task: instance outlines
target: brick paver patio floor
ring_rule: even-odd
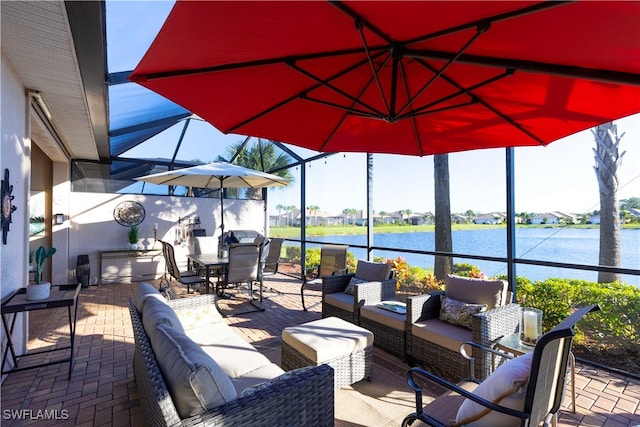
[[[67,379],[68,363],[8,374],[0,388],[3,426],[40,425],[73,426],[144,425],[132,367],[134,348],[127,298],[132,297],[135,284],[92,286],[81,291],[76,336],[76,357],[71,380]],[[640,425],[640,381],[578,362],[576,369],[577,409],[575,415],[566,407],[560,412],[559,426],[605,426],[628,427]],[[307,312],[303,311],[300,300],[300,281],[286,276],[277,275],[268,277],[265,286],[272,289],[265,293],[265,311],[227,318],[228,323],[261,351],[273,351],[279,347],[282,328],[320,318],[320,305],[316,304]],[[29,350],[68,343],[67,310],[57,309],[31,313]],[[376,349],[373,362],[391,364],[401,376],[408,366],[390,356],[381,358],[382,353]],[[231,312],[249,308],[246,300],[221,300],[220,307]],[[318,291],[308,290],[305,299],[309,305],[320,302]],[[60,355],[35,356],[31,362],[45,361]]]

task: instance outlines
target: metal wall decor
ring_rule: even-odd
[[[2,212],[1,223],[3,244],[7,244],[7,235],[9,231],[10,224],[12,221],[12,213],[18,208],[11,203],[15,197],[11,194],[13,189],[13,185],[9,185],[9,169],[5,169],[4,178],[1,183],[1,194]]]
[[[135,201],[123,201],[116,206],[113,213],[115,219],[120,225],[125,226],[139,225],[145,218],[146,213],[144,207],[139,203]]]

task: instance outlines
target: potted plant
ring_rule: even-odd
[[[128,234],[128,240],[130,244],[130,249],[135,250],[137,250],[138,236],[139,230],[137,225],[133,225],[129,227]]]
[[[51,286],[51,282],[42,282],[42,273],[46,259],[52,256],[56,253],[56,248],[53,247],[47,251],[44,246],[40,246],[35,252],[35,283],[31,284],[27,286],[26,294],[28,300],[40,300],[48,298],[50,294]]]

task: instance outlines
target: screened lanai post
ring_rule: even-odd
[[[507,258],[507,279],[512,291],[512,302],[516,302],[516,290],[517,286],[516,277],[516,267],[514,261],[516,252],[515,235],[516,230],[515,213],[515,177],[514,158],[515,152],[513,147],[508,147],[505,149],[506,167],[506,194],[507,224],[506,228]]]
[[[366,185],[367,196],[367,258],[369,261],[373,261],[373,251],[371,248],[374,242],[373,228],[374,224],[373,207],[373,155],[367,152],[366,156],[367,186]]]

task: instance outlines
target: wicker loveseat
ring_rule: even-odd
[[[473,377],[469,371],[469,361],[460,353],[460,347],[466,342],[474,342],[491,347],[491,342],[500,337],[516,332],[519,324],[520,309],[518,305],[511,302],[511,293],[506,282],[474,279],[449,275],[446,280],[446,291],[410,297],[407,300],[407,316],[406,343],[407,355],[410,363],[424,367],[454,382]],[[468,326],[459,326],[450,319],[443,319],[442,310],[443,297],[447,297],[446,305],[451,301],[468,306],[486,306],[480,312],[467,316]],[[492,368],[491,356],[467,344],[464,350],[475,359],[474,377],[481,380],[490,375]]]
[[[314,366],[286,372],[271,362],[232,330],[223,320],[215,308],[213,295],[204,295],[167,301],[149,284],[141,284],[136,291],[136,300],[128,299],[135,340],[134,372],[146,424],[153,426],[178,426],[209,425],[213,426],[258,425],[280,426],[299,425],[333,426],[334,422],[334,371],[329,365]]]

